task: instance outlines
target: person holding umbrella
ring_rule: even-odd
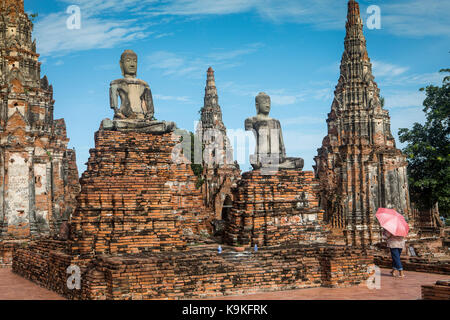
[[[400,258],[402,250],[405,248],[405,238],[409,231],[409,227],[403,216],[394,210],[393,209],[379,208],[376,214],[376,216],[380,224],[383,229],[383,238],[385,238],[387,242],[387,245],[390,249],[393,262],[393,269],[390,274],[395,277],[395,271],[399,271],[399,277],[404,277],[403,268]]]
[[[405,249],[405,238],[401,236],[395,236],[385,229],[383,229],[383,237],[387,242],[387,247],[390,248],[391,255],[393,263],[393,269],[390,274],[395,277],[395,271],[398,271],[399,275],[398,276],[402,278],[404,277],[403,268],[400,257],[403,249]]]

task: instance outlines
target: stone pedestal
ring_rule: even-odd
[[[280,170],[270,175],[263,175],[260,169],[244,173],[234,192],[234,203],[227,221],[225,236],[225,241],[230,244],[236,244],[265,246],[289,244],[312,243],[326,242],[326,232],[322,229],[323,211],[319,208],[318,197],[318,182],[314,178],[314,172],[293,170]]]
[[[172,133],[160,134],[100,130],[95,135],[95,149],[91,149],[87,169],[80,180],[81,190],[78,207],[71,221],[72,254],[107,254],[138,253],[148,251],[171,251],[183,249],[186,244],[183,234],[200,233],[205,227],[209,214],[203,204],[201,190],[196,188],[197,179],[189,165],[185,163],[175,164],[171,156],[180,138]]]

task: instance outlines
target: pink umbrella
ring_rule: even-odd
[[[385,208],[379,208],[377,211],[376,216],[381,226],[395,236],[399,236],[406,237],[409,231],[409,227],[403,216],[394,210]]]

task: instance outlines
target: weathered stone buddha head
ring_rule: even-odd
[[[137,74],[137,55],[134,51],[130,50],[125,50],[122,54],[121,56],[120,65],[122,71],[122,75],[126,78],[131,78],[129,77],[135,78]]]
[[[270,96],[263,92],[262,92],[258,94],[255,99],[256,105],[257,114],[260,115],[260,114],[265,115],[269,115],[271,107],[271,101]]]

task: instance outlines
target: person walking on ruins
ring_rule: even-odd
[[[402,236],[395,236],[385,229],[383,229],[383,237],[387,243],[387,247],[390,248],[391,255],[393,262],[393,268],[390,274],[395,277],[395,272],[398,271],[398,276],[402,278],[404,277],[403,268],[400,257],[403,249],[405,248],[405,238]]]

